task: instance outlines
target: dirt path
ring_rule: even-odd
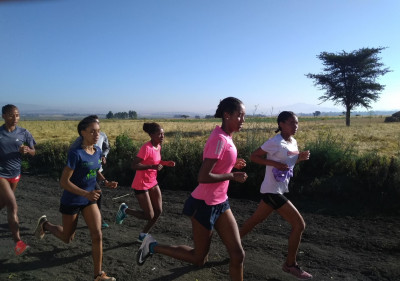
[[[314,207],[304,202],[298,202],[297,205],[307,224],[298,256],[300,265],[314,275],[314,280],[400,280],[400,218],[384,216],[332,215],[330,207]],[[0,280],[91,280],[92,268],[90,237],[82,218],[79,223],[75,239],[71,244],[64,244],[51,235],[46,235],[42,241],[35,240],[32,233],[39,215],[46,214],[51,222],[61,223],[61,216],[58,209],[61,190],[57,181],[47,178],[24,175],[16,193],[19,210],[21,236],[32,246],[28,253],[18,258],[12,252],[13,244],[7,224],[6,211],[0,210]],[[139,246],[135,239],[144,223],[131,217],[127,218],[122,226],[113,224],[115,213],[120,203],[125,202],[130,206],[136,207],[137,203],[133,196],[126,197],[116,200],[111,198],[132,193],[128,187],[121,187],[117,190],[104,190],[103,216],[110,224],[110,228],[103,230],[104,250],[103,269],[120,281],[139,280],[182,280],[189,281],[228,280],[228,255],[218,236],[214,235],[208,262],[205,267],[200,268],[156,254],[140,267],[135,264],[136,251]],[[269,219],[260,225],[242,241],[246,252],[244,280],[268,280],[273,281],[296,280],[280,270],[285,258],[289,225],[277,215],[272,215]],[[191,245],[191,228],[189,219],[180,214],[184,202],[189,192],[163,190],[164,210],[163,216],[151,233],[161,243],[186,244]],[[239,224],[249,217],[256,207],[257,202],[247,200],[231,199],[231,207]]]

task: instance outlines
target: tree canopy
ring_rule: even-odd
[[[319,87],[320,90],[325,90],[325,94],[318,98],[323,102],[331,100],[336,104],[342,104],[346,109],[346,125],[350,127],[350,114],[352,109],[359,106],[369,109],[371,102],[377,101],[385,86],[380,84],[376,81],[379,76],[382,76],[391,71],[389,68],[385,68],[378,55],[383,50],[387,48],[382,47],[377,48],[363,48],[348,53],[344,51],[337,53],[322,52],[317,56],[322,62],[324,66],[323,73],[317,74],[305,74],[309,78],[314,79],[314,85]]]

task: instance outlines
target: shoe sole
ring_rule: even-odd
[[[143,251],[144,250],[140,249],[139,250],[136,257],[137,265],[142,266],[145,262],[148,257],[152,255],[150,254],[149,254],[145,257],[142,256]]]
[[[36,228],[35,229],[34,236],[38,239],[43,239],[43,238],[45,235],[43,230],[43,234],[40,233],[42,229],[41,224],[41,220],[45,218],[46,218],[46,222],[47,220],[47,219],[46,215],[44,215],[42,216],[38,219]]]

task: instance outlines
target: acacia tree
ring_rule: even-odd
[[[346,126],[350,126],[350,115],[351,111],[354,107],[361,106],[367,109],[371,108],[370,103],[378,100],[381,93],[386,87],[376,82],[377,78],[391,71],[389,68],[384,68],[384,64],[380,62],[379,53],[386,48],[380,47],[378,48],[363,48],[348,53],[344,51],[337,53],[322,52],[317,56],[322,62],[324,66],[323,73],[317,74],[305,74],[309,78],[314,79],[314,85],[319,87],[319,89],[326,91],[324,95],[318,98],[323,102],[331,100],[336,104],[340,104],[344,106],[346,110]]]

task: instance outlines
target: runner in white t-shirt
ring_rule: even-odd
[[[295,276],[299,279],[311,279],[312,275],[301,269],[297,264],[296,257],[302,234],[305,228],[305,223],[303,218],[296,208],[283,194],[289,192],[288,187],[289,181],[293,174],[293,169],[296,163],[301,161],[308,160],[310,155],[309,151],[299,152],[296,140],[293,137],[297,131],[298,127],[298,117],[292,112],[288,111],[284,111],[279,114],[277,121],[278,127],[275,133],[281,132],[265,142],[264,144],[252,153],[250,160],[258,164],[266,166],[265,177],[260,189],[261,195],[261,200],[255,212],[243,225],[240,229],[240,234],[242,238],[248,233],[257,225],[266,219],[274,210],[284,218],[287,222],[291,224],[292,229],[289,238],[287,258],[281,269]]]
[[[150,234],[145,237],[137,255],[137,264],[142,265],[148,257],[154,253],[159,253],[200,266],[204,265],[207,260],[214,228],[227,248],[230,258],[229,272],[231,280],[243,280],[243,272],[244,252],[241,243],[238,227],[229,205],[227,191],[230,179],[242,183],[247,179],[247,174],[243,172],[231,172],[232,168],[242,169],[247,164],[243,159],[237,158],[237,151],[232,139],[233,133],[240,131],[244,122],[245,108],[242,102],[236,98],[228,97],[221,101],[215,114],[215,118],[222,118],[222,125],[215,128],[206,143],[203,153],[203,162],[198,177],[199,184],[185,203],[183,213],[191,218],[193,233],[194,248],[184,245],[175,246],[158,244]]]

